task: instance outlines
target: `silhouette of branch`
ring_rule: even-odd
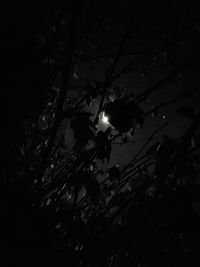
[[[147,116],[153,113],[154,112],[159,110],[168,105],[180,100],[182,98],[184,98],[196,92],[199,88],[200,87],[197,87],[191,90],[189,90],[185,92],[183,92],[178,96],[168,101],[158,105],[151,109],[150,111],[146,112],[144,116],[146,117]]]
[[[146,89],[146,90],[134,98],[134,100],[138,103],[142,102],[147,96],[153,92],[154,92],[159,89],[164,85],[172,80],[177,77],[178,74],[188,69],[193,65],[197,63],[198,63],[199,59],[197,58],[195,58],[195,59],[188,63],[186,63],[178,67],[177,69],[173,71],[163,79],[151,87]]]
[[[42,181],[42,176],[43,176],[47,166],[49,162],[49,158],[51,154],[52,148],[53,148],[57,132],[61,122],[62,118],[63,107],[65,99],[66,94],[66,90],[65,85],[68,81],[71,69],[74,63],[73,62],[73,53],[77,38],[78,25],[81,9],[78,1],[74,1],[73,4],[73,11],[71,23],[70,27],[69,40],[70,40],[66,49],[66,62],[65,66],[61,66],[63,67],[62,73],[63,75],[63,79],[59,93],[56,112],[55,113],[55,118],[54,123],[51,130],[49,139],[48,140],[47,147],[43,153],[42,157],[42,161],[38,170],[38,177],[39,181],[38,185],[40,188]]]
[[[133,158],[124,168],[122,172],[123,173],[125,173],[127,169],[131,166],[132,166],[132,165],[137,158],[142,152],[146,147],[148,144],[158,132],[168,125],[167,121],[166,123],[161,126],[152,133],[154,134],[151,134],[151,135],[142,146]],[[121,176],[123,177],[125,175],[127,175],[125,174],[123,175]]]

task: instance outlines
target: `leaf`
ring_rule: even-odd
[[[123,138],[123,142],[126,143],[128,142],[128,137],[125,133],[122,137]]]
[[[93,141],[95,138],[95,133],[96,129],[90,119],[91,113],[87,112],[82,112],[75,114],[74,118],[72,118],[71,122],[71,126],[74,132],[74,135],[78,145],[81,146],[88,144],[88,141],[92,139]]]
[[[96,144],[97,156],[100,160],[104,161],[105,157],[106,158],[108,163],[110,160],[110,155],[112,147],[111,148],[111,143],[108,137],[108,132],[99,131],[97,134],[96,140]]]
[[[92,99],[93,98],[89,95],[86,95],[85,100],[86,105],[89,106],[90,106]]]
[[[109,117],[110,124],[116,128],[119,132],[128,132],[131,128],[135,128],[137,123],[141,126],[142,126],[144,121],[143,112],[136,104],[132,99],[131,101],[129,96],[128,96],[121,99],[107,104],[105,108],[105,112]]]
[[[71,179],[67,182],[74,187],[74,206],[76,203],[78,198],[78,194],[82,187],[85,186],[87,192],[91,200],[91,201],[96,203],[97,200],[100,192],[100,186],[95,178],[92,174],[87,171],[80,170],[69,178]]]
[[[157,109],[154,107],[151,114],[153,116],[151,117],[156,117],[158,114],[158,109]]]
[[[88,173],[85,173],[84,180],[84,184],[86,188],[86,190],[92,202],[97,203],[100,191],[100,186],[98,182],[97,181],[94,176]]]
[[[23,145],[19,146],[19,148],[20,152],[23,157],[26,155],[25,147],[26,146]]]

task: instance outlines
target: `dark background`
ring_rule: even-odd
[[[38,49],[38,42],[45,42],[45,40],[41,40],[40,34],[45,30],[45,22],[52,18],[55,8],[59,3],[50,4],[50,1],[34,2],[32,1],[25,4],[6,2],[1,7],[1,37],[0,48],[1,54],[0,58],[1,62],[0,104],[0,115],[1,129],[0,148],[1,164],[4,164],[3,158],[7,155],[12,155],[13,145],[18,142],[23,138],[21,132],[21,125],[33,112],[39,108],[43,100],[43,97],[48,88],[49,76],[49,70],[42,63],[46,50],[42,50]],[[174,1],[162,1],[146,4],[141,1],[134,2],[130,11],[129,16],[134,16],[138,24],[148,25],[152,30],[152,35],[154,30],[166,31],[174,36],[182,33],[191,40],[190,44],[187,49],[182,51],[179,46],[173,51],[171,60],[175,62],[181,62],[191,58],[199,57],[200,31],[199,9],[197,3],[191,1],[185,4]],[[23,231],[23,237],[21,241],[24,245],[16,250],[18,243],[8,244],[11,251],[10,256],[14,255],[13,264],[17,263],[17,255],[21,260],[21,255],[25,253],[27,257],[31,259],[35,258],[33,265],[38,263],[45,264],[45,259],[50,258],[48,255],[49,250],[44,250],[45,245],[41,244],[42,248],[24,250],[25,245],[28,244],[26,239],[23,240],[27,233],[32,233],[31,242],[35,240],[35,246],[40,242],[40,238],[31,226],[31,218],[28,218],[28,223],[22,225],[23,217],[23,210],[21,214],[18,208],[14,217],[22,216],[17,226],[18,239]],[[178,91],[187,87],[186,89],[192,89],[198,82],[199,73],[196,70],[181,82],[179,86],[164,87],[161,92],[152,96],[151,103],[148,107],[156,104],[176,95]],[[88,14],[92,14],[94,20],[95,14],[105,16],[112,12],[113,3],[102,3],[102,1],[92,5],[87,1],[86,5]],[[144,85],[135,84],[134,76],[130,75],[121,78],[121,82],[125,83],[129,89],[139,94],[143,89]],[[170,125],[168,130],[171,135],[175,135],[184,128],[184,122],[175,117],[175,122]],[[148,136],[152,129],[157,127],[162,121],[162,115],[159,122],[150,119],[146,127],[145,134],[142,136],[143,140]],[[146,81],[146,85],[153,83],[163,74],[152,73]],[[120,149],[120,155],[113,156],[117,162],[123,153],[130,156],[133,151],[129,151],[130,145],[123,150]],[[198,110],[199,100],[195,97],[184,101],[188,104],[193,105]],[[173,111],[177,105],[172,105],[171,108],[166,109],[166,113],[173,121],[174,117]],[[12,238],[8,239],[12,243]]]
[[[3,4],[1,7],[1,41],[0,45],[1,57],[1,87],[0,92],[1,106],[1,132],[7,139],[1,139],[1,146],[5,149],[8,143],[12,143],[17,135],[17,131],[20,123],[32,113],[40,104],[43,96],[48,87],[48,69],[42,64],[43,56],[47,51],[38,50],[38,40],[42,42],[40,34],[46,30],[46,22],[53,19],[56,8],[62,1],[54,3],[32,1],[25,4],[18,2]],[[150,3],[131,1],[131,4],[127,2],[130,7],[128,16],[133,17],[138,25],[148,25],[154,35],[154,31],[167,32],[173,36],[182,35],[192,40],[189,48],[185,51],[178,46],[173,52],[174,58],[171,60],[183,61],[187,58],[199,56],[199,12],[198,3],[194,1],[188,2],[184,4],[177,1],[162,1]],[[102,18],[111,14],[114,8],[119,8],[111,3],[106,4],[99,1],[86,1],[84,6],[86,14],[91,17],[91,26],[96,14]],[[134,81],[130,81],[129,77],[122,77],[122,81],[135,91]],[[189,79],[189,87],[193,86],[193,80]],[[136,90],[142,90],[142,86],[138,85]],[[151,74],[157,78],[159,74]],[[126,2],[121,2],[122,8]],[[70,3],[66,0],[66,6]]]

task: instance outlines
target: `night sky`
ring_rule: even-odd
[[[125,55],[130,54],[132,50],[141,51],[147,46],[150,50],[156,47],[162,47],[161,51],[158,55],[150,57],[135,66],[137,68],[145,71],[129,71],[123,75],[113,83],[113,86],[123,85],[127,90],[127,92],[131,92],[136,96],[147,89],[155,85],[176,69],[182,64],[198,59],[200,55],[199,48],[200,43],[199,20],[199,8],[194,4],[188,5],[181,5],[176,1],[170,1],[162,2],[145,4],[141,2],[136,5],[133,5],[129,15],[134,17],[135,21],[145,29],[147,29],[148,34],[146,39],[137,43],[137,36],[128,41],[125,47]],[[126,163],[151,134],[165,122],[169,122],[168,126],[155,136],[155,140],[161,140],[164,133],[166,133],[170,136],[176,138],[180,137],[191,123],[188,119],[176,114],[176,109],[181,105],[187,105],[191,106],[197,111],[199,111],[200,96],[197,93],[181,99],[161,109],[156,117],[150,115],[146,120],[142,129],[137,129],[134,137],[130,139],[128,143],[124,145],[114,145],[111,160],[115,163],[121,162]],[[193,64],[184,71],[179,73],[177,77],[173,80],[165,83],[152,93],[145,102],[141,105],[145,112],[150,111],[153,107],[177,97],[182,92],[189,91],[199,86],[199,77],[200,71],[198,66]],[[105,67],[109,62],[109,57],[105,57],[104,61],[95,62],[92,66],[92,72],[90,76],[92,79],[103,80],[105,72]],[[102,42],[97,39],[98,46],[109,44],[113,39],[114,34],[109,32],[107,33],[103,32],[100,36]],[[85,61],[80,64],[80,72],[84,77],[84,72],[87,74],[91,68],[90,61]],[[126,56],[120,60],[119,69],[130,60],[130,56]],[[166,55],[168,64],[162,64]],[[148,40],[148,45],[145,41]],[[167,41],[169,38],[169,45]],[[158,37],[155,36],[159,33]]]
[[[42,52],[37,50],[37,42],[45,27],[45,20],[51,17],[55,3],[51,5],[44,2],[42,4],[37,2],[24,4],[15,3],[14,5],[4,4],[2,11],[2,21],[1,28],[2,33],[1,50],[2,54],[1,61],[3,66],[4,72],[1,89],[2,108],[5,103],[7,108],[0,113],[7,114],[2,116],[3,128],[6,129],[5,134],[11,137],[13,133],[18,131],[18,126],[39,104],[45,91],[48,86],[48,69],[43,66],[42,61]],[[136,95],[140,93],[147,88],[155,84],[174,68],[177,65],[199,56],[200,32],[199,7],[194,3],[180,5],[178,1],[162,1],[158,3],[153,3],[135,2],[129,1],[125,2],[121,1],[122,8],[120,13],[127,12],[126,16],[131,18],[142,28],[147,29],[148,35],[148,46],[151,50],[156,42],[162,44],[162,40],[157,39],[156,34],[159,32],[158,38],[163,38],[163,40],[176,38],[179,39],[176,45],[168,46],[166,50],[164,49],[169,55],[167,59],[170,63],[166,66],[142,72],[130,72],[120,77],[114,84],[118,85],[121,84]],[[122,146],[113,153],[113,158],[117,161],[121,158],[128,159],[137,148],[145,139],[150,134],[166,120],[171,124],[164,130],[174,137],[178,137],[187,126],[187,123],[174,113],[175,109],[180,101],[163,109],[159,114],[157,118],[149,117],[142,130],[139,129],[134,139],[139,141]],[[198,68],[192,69],[190,68],[188,73],[182,75],[176,82],[168,83],[149,97],[148,102],[142,104],[146,112],[154,106],[174,97],[182,90],[189,90],[194,88],[199,82],[199,72]],[[85,8],[87,15],[91,15],[91,23],[96,17],[102,21],[109,16],[117,22],[116,15],[120,8],[110,3],[105,7],[103,3],[86,1]],[[121,30],[120,23],[116,23],[115,27],[98,34],[94,42],[100,50],[107,45],[112,44]],[[106,58],[104,62],[98,62],[94,65],[91,77],[95,79],[103,79],[105,72]],[[141,50],[147,45],[146,41],[138,43],[137,37],[129,41],[125,48],[126,54],[134,49]],[[181,103],[188,104],[198,108],[199,96],[194,95],[187,99],[181,100]],[[152,64],[154,60],[155,65],[161,59],[153,59],[153,57],[136,66],[141,69]],[[90,62],[82,60],[80,67],[83,74]],[[118,66],[125,64],[129,57],[126,57]],[[164,57],[161,53],[159,57]]]
[[[140,105],[145,114],[154,107],[177,97],[183,92],[188,92],[200,87],[200,11],[197,1],[191,1],[185,4],[178,1],[156,1],[150,2],[125,0],[111,1],[106,2],[86,0],[80,2],[84,12],[79,19],[80,24],[78,29],[81,33],[77,41],[76,53],[80,53],[80,58],[71,74],[69,83],[73,85],[85,79],[104,81],[106,72],[113,62],[113,56],[117,51],[117,44],[121,36],[128,28],[129,21],[133,27],[133,34],[125,43],[123,47],[123,54],[120,58],[114,74],[119,73],[121,69],[132,61],[139,62],[113,82],[112,86],[123,86],[128,94],[132,93],[135,98],[147,89],[152,88],[171,73],[179,69],[181,65],[188,64],[186,68],[154,90]],[[59,37],[52,26],[56,19],[55,10],[63,4],[66,10],[70,10],[74,2],[65,0],[52,3],[48,1],[28,1],[24,4],[18,2],[12,3],[8,2],[1,5],[1,39],[0,46],[3,74],[1,78],[0,95],[0,115],[1,127],[0,152],[1,166],[4,159],[15,157],[14,151],[15,145],[23,141],[23,130],[26,126],[25,122],[38,110],[42,107],[44,97],[50,86],[50,67],[44,64],[47,55],[54,53],[54,39]],[[103,164],[99,162],[101,168],[118,164],[124,165],[133,157],[151,134],[162,125],[167,122],[170,124],[157,134],[152,141],[162,140],[164,133],[176,139],[183,135],[190,125],[190,120],[176,113],[176,109],[181,105],[192,106],[196,112],[200,112],[200,96],[199,91],[162,108],[157,115],[151,114],[146,118],[143,126],[136,129],[133,137],[128,136],[127,144],[113,144],[110,163]],[[34,229],[27,229],[33,224],[30,218],[27,224],[22,223],[24,214],[21,208],[14,203],[14,217],[18,218],[18,211],[23,217],[19,219],[16,232],[19,236],[15,240],[16,247],[22,231],[26,242],[26,233],[31,232],[31,237],[37,245],[40,237],[35,235]],[[50,262],[49,249],[43,249],[42,245],[36,249],[37,257],[34,259],[35,251],[30,251],[28,257],[33,258],[33,265],[37,266],[37,261],[41,255],[44,262],[48,258]],[[74,134],[70,127],[70,122],[66,120],[63,124],[68,127],[65,133],[65,140],[70,149],[74,143]],[[96,99],[87,110],[96,114],[100,99]],[[24,251],[19,247],[16,253],[14,245],[13,253],[20,258]],[[100,120],[98,127],[105,130],[107,126]],[[84,39],[85,36],[89,36],[89,42]],[[122,142],[122,137],[115,141]]]

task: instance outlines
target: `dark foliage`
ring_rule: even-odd
[[[135,104],[133,100],[125,98],[123,98],[107,104],[105,108],[105,113],[107,114],[110,119],[110,123],[120,132],[128,132],[131,128],[135,128],[137,123],[141,126],[143,125],[144,120],[143,115],[143,111]]]
[[[195,22],[191,16],[187,21],[182,19],[182,12],[187,12],[182,6],[179,13],[173,1],[164,6],[128,1],[116,1],[116,5],[95,1],[76,1],[60,1],[45,12],[43,7],[37,25],[28,24],[31,29],[31,38],[35,38],[34,48],[24,56],[32,54],[32,58],[23,59],[25,68],[29,62],[35,62],[34,66],[22,71],[23,79],[14,70],[18,87],[23,83],[19,94],[12,91],[3,95],[12,111],[9,117],[8,136],[4,129],[4,137],[1,141],[3,150],[0,155],[3,204],[3,216],[6,247],[10,255],[6,260],[8,266],[26,266],[100,266],[116,267],[127,266],[199,266],[200,219],[199,152],[200,139],[199,134],[199,114],[198,107],[180,103],[183,99],[189,103],[190,97],[198,98],[199,84],[199,22],[197,14]],[[165,129],[170,123],[160,123],[167,118],[162,112],[172,112],[164,109],[176,101],[180,104],[175,113],[178,118],[186,118],[188,123],[180,136],[171,137]],[[149,97],[153,99],[159,90],[179,91],[189,81],[192,89],[187,89],[176,97],[149,107]],[[113,162],[112,155],[125,144],[134,146],[132,159],[124,164]],[[136,140],[138,132],[145,137],[149,135],[139,149]],[[130,75],[134,81],[131,90],[126,88],[126,75]],[[157,122],[158,126],[154,132],[150,116],[157,112],[153,122]],[[170,24],[168,16],[164,16],[163,9],[167,12],[172,11]],[[21,34],[20,43],[31,44],[30,40],[25,40]],[[102,114],[108,118],[105,122],[101,118]],[[2,125],[8,125],[4,117]]]

